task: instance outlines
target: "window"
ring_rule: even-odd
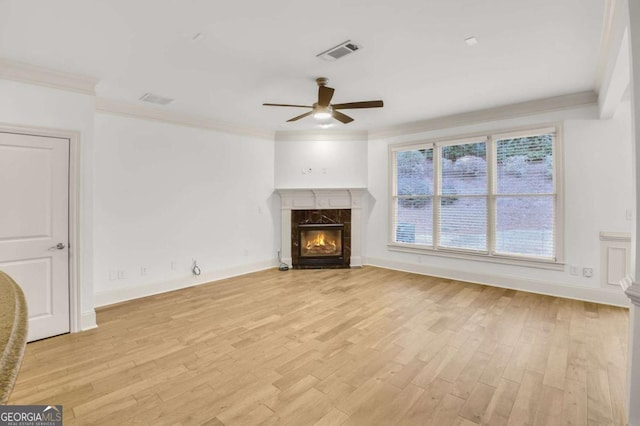
[[[458,140],[438,141],[390,147],[393,175],[392,189],[391,245],[398,249],[431,250],[446,253],[459,253],[506,259],[514,258],[541,262],[557,262],[560,243],[558,239],[560,201],[557,191],[557,141],[555,128],[483,135]]]

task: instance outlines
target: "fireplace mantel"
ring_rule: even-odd
[[[291,265],[291,210],[334,209],[351,209],[351,267],[362,267],[362,209],[366,188],[278,188],[274,190],[279,194],[281,201],[281,256],[284,263]]]

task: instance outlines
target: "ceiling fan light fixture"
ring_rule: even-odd
[[[469,37],[464,39],[465,43],[469,46],[474,46],[478,44],[478,41],[476,37],[474,36]]]
[[[314,118],[318,119],[319,120],[325,120],[332,117],[330,116],[332,116],[330,112],[324,111],[319,111],[314,114]]]
[[[318,120],[326,120],[332,117],[332,110],[331,106],[325,106],[317,105],[315,106],[314,117]]]

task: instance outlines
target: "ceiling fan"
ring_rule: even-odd
[[[374,108],[383,107],[383,101],[381,100],[355,102],[336,104],[330,103],[334,93],[334,89],[326,86],[329,79],[322,77],[316,79],[318,86],[318,101],[311,106],[305,105],[284,104],[264,103],[264,106],[296,107],[305,108],[310,108],[313,110],[287,120],[287,122],[292,122],[311,115],[318,119],[324,119],[333,118],[345,124],[353,121],[354,119],[339,111],[343,109],[353,109]]]

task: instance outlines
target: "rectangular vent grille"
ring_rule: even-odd
[[[162,105],[167,105],[172,102],[174,101],[174,99],[163,97],[150,93],[146,93],[141,97],[140,96],[139,100],[146,102]]]
[[[362,48],[362,46],[351,41],[352,40],[348,40],[323,52],[317,55],[318,58],[329,61],[333,61],[343,57],[356,51]]]

